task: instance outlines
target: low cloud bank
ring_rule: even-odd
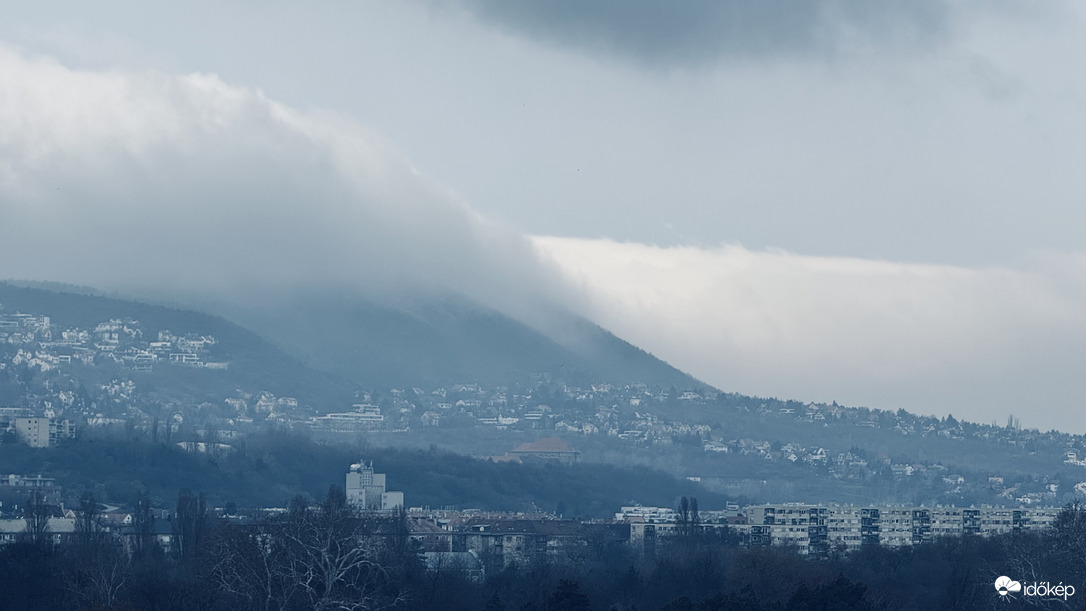
[[[599,323],[686,371],[723,389],[768,396],[825,401],[942,415],[949,413],[983,422],[1004,421],[1011,412],[1031,427],[1086,431],[1086,424],[1078,414],[1084,385],[1074,363],[1083,362],[1086,333],[1086,259],[1077,256],[1041,257],[1028,269],[977,269],[940,265],[915,265],[848,258],[811,257],[785,252],[754,252],[738,246],[667,248],[615,241],[536,237],[536,248],[561,268],[584,295],[583,308]]]
[[[666,248],[601,240],[531,238],[488,221],[446,190],[428,180],[381,138],[342,116],[291,109],[252,89],[233,86],[212,75],[81,71],[0,46],[0,193],[0,278],[63,282],[187,302],[229,300],[259,303],[285,291],[326,290],[373,300],[417,292],[461,294],[532,323],[543,324],[550,302],[567,306],[722,390],[805,399],[1002,421],[1012,412],[1026,425],[1086,432],[1078,414],[1086,320],[1086,256],[1052,256],[1015,268],[974,268],[821,257],[740,248]]]
[[[329,288],[375,297],[419,290],[460,293],[512,313],[530,307],[533,294],[545,293],[558,280],[538,263],[529,242],[515,231],[487,222],[449,192],[425,179],[389,145],[344,116],[294,110],[267,98],[259,91],[232,86],[213,75],[75,71],[46,58],[32,58],[0,45],[0,179],[0,277],[74,283],[129,293],[181,299],[249,299],[286,289]]]

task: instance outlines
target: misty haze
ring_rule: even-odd
[[[1086,304],[1082,157],[1086,13],[1076,3],[971,5],[925,0],[901,6],[844,0],[806,2],[427,0],[316,5],[215,3],[141,7],[113,0],[93,5],[54,1],[9,8],[0,24],[0,601],[2,609],[987,609],[1000,604],[1079,609],[1086,595],[1086,420],[1082,415]]]

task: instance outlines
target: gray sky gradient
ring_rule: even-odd
[[[1012,263],[1029,248],[1074,249],[1079,236],[1065,223],[1050,223],[1077,205],[1068,195],[1084,186],[1068,162],[1085,141],[1077,115],[1077,71],[1064,58],[1080,56],[1077,13],[1064,4],[1000,3],[997,9],[972,9],[949,3],[908,3],[909,14],[898,18],[894,3],[803,3],[820,8],[832,53],[727,56],[694,69],[660,69],[547,37],[476,16],[457,4],[358,2],[303,6],[275,1],[256,12],[244,3],[199,3],[161,6],[116,0],[102,4],[21,5],[0,28],[0,35],[76,67],[211,72],[236,85],[252,87],[296,108],[325,108],[349,114],[398,145],[427,176],[456,190],[480,212],[537,234],[607,237],[665,244],[738,242],[752,248],[779,247],[808,253],[971,264]],[[753,32],[764,26],[768,46],[791,48],[794,37],[761,8],[740,12]],[[694,1],[675,20],[689,24],[708,8]],[[904,44],[885,30],[923,31]],[[643,31],[644,17],[614,31]],[[566,22],[549,17],[547,32]],[[1021,213],[1026,200],[1037,213]]]
[[[295,3],[196,2],[166,5],[110,0],[8,6],[0,28],[4,60],[27,74],[0,79],[0,113],[22,118],[0,122],[1,274],[87,284],[124,282],[215,289],[239,281],[275,286],[306,278],[371,288],[382,283],[469,287],[517,309],[535,286],[643,347],[727,390],[1003,421],[1012,412],[1026,425],[1086,431],[1081,404],[1086,264],[1083,246],[1086,140],[1086,13],[1077,3],[823,2],[491,2],[487,0]],[[129,268],[134,257],[154,266]]]

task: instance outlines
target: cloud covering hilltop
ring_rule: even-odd
[[[512,313],[561,282],[538,263],[526,238],[479,216],[449,192],[427,180],[382,139],[344,116],[292,109],[267,98],[260,91],[233,86],[212,75],[73,70],[46,58],[32,58],[0,45],[0,207],[0,277],[86,284],[133,294],[181,298],[237,298],[285,289],[323,288],[376,296],[419,289],[464,294]]]
[[[344,297],[373,299],[405,294],[460,294],[538,326],[548,306],[568,307],[697,377],[726,390],[965,417],[988,422],[1015,413],[1026,426],[1082,431],[1086,427],[1076,415],[1083,393],[1080,370],[1086,331],[1086,259],[1076,254],[1036,254],[1016,265],[974,267],[946,264],[910,264],[853,257],[821,257],[741,246],[665,247],[601,239],[535,238],[489,220],[448,189],[428,179],[381,137],[345,115],[294,108],[210,74],[80,69],[0,45],[0,199],[0,278],[65,282],[191,304],[206,301],[258,302],[279,292],[325,290]],[[625,174],[641,167],[623,162]]]

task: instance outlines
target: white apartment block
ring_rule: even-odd
[[[75,434],[75,428],[73,423],[66,419],[62,420],[50,417],[31,416],[14,418],[11,423],[19,439],[31,447],[44,448],[56,445],[59,438],[73,438]]]
[[[748,506],[744,508],[745,522],[735,523],[730,515],[707,517],[715,512],[704,512],[699,528],[705,531],[726,527],[745,538],[750,546],[786,546],[806,555],[821,555],[836,547],[854,548],[867,544],[900,547],[929,542],[937,537],[971,535],[986,536],[1044,529],[1050,527],[1060,508],[938,507],[819,505],[789,503]],[[649,551],[659,539],[676,535],[679,530],[674,512],[663,508],[623,507],[615,519],[630,524],[630,545]]]
[[[404,506],[404,496],[402,491],[386,491],[386,474],[373,472],[372,463],[359,462],[351,465],[346,477],[345,493],[348,501],[356,506],[367,510],[386,511],[391,511]]]
[[[845,505],[826,505],[782,504],[750,506],[746,508],[747,523],[733,526],[735,530],[747,536],[751,545],[783,545],[792,547],[805,554],[820,554],[835,546],[854,547],[865,544],[875,544],[897,547],[929,542],[935,537],[970,535],[985,536],[1039,530],[1050,527],[1060,508],[944,507],[868,507]]]

